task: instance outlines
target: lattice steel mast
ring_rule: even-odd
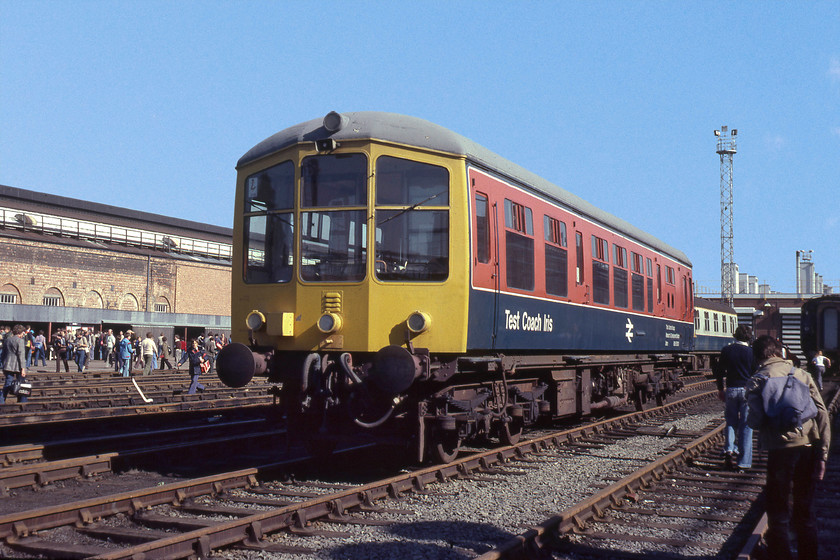
[[[735,276],[734,246],[733,187],[733,157],[736,152],[736,143],[737,129],[733,129],[730,134],[727,126],[722,126],[720,130],[714,130],[717,140],[717,152],[720,156],[721,249],[721,298],[727,305],[732,306],[737,280]]]

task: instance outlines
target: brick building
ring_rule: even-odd
[[[170,333],[190,337],[203,331],[230,332],[231,229],[0,185],[0,324],[27,323],[46,334],[58,327],[76,325],[119,330],[130,328],[136,332]]]

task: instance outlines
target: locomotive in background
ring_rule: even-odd
[[[291,433],[324,448],[360,432],[410,446],[417,460],[452,461],[464,441],[493,436],[508,444],[518,441],[524,427],[542,420],[587,414],[632,402],[638,408],[662,402],[680,386],[679,373],[690,367],[695,325],[691,262],[680,251],[448,129],[417,118],[380,112],[335,113],[288,128],[256,145],[239,160],[234,227],[232,295],[232,340],[217,357],[218,376],[229,386],[242,387],[257,375],[277,384]]]
[[[831,367],[827,370],[836,371],[840,365],[840,295],[829,295],[807,300],[801,307],[801,348],[809,365],[816,352],[820,350],[831,360]]]

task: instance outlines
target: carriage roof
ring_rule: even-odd
[[[386,112],[351,112],[341,114],[341,128],[333,133],[325,127],[323,118],[311,120],[288,128],[262,141],[240,158],[237,168],[296,144],[331,138],[339,142],[343,140],[374,139],[443,152],[465,157],[467,161],[496,172],[543,195],[568,208],[659,251],[690,267],[691,263],[685,254],[627,222],[597,207],[463,136],[441,126],[419,118]]]

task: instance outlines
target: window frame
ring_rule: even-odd
[[[536,287],[535,266],[535,239],[533,225],[533,213],[530,207],[504,197],[505,247],[505,283],[507,288],[525,291],[534,292]]]
[[[568,245],[566,222],[544,214],[543,226],[544,232],[545,287],[546,294],[559,297],[568,297],[569,292],[568,269]]]

